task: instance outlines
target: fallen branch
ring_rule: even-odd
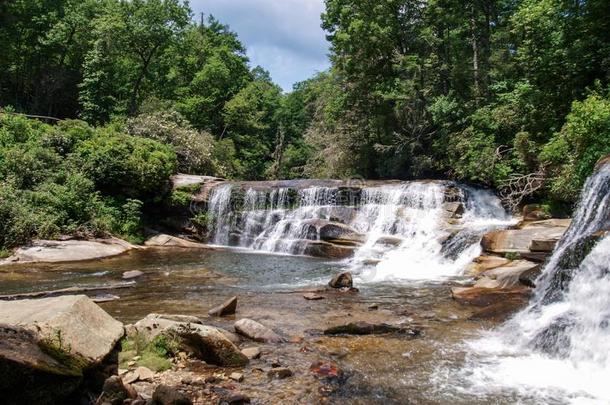
[[[92,287],[70,287],[62,289],[45,291],[4,295],[0,295],[0,300],[14,300],[32,298],[43,298],[64,295],[68,295],[85,292],[114,290],[117,289],[133,288],[135,286],[135,282],[125,282],[123,283],[117,283],[104,286]]]

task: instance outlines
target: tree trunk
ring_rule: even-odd
[[[473,55],[472,64],[473,62],[473,92],[474,98],[478,105],[478,100],[481,96],[480,73],[480,52],[477,33],[477,28],[476,13],[475,4],[473,0],[471,3],[471,13],[470,20],[471,36],[471,40]]]

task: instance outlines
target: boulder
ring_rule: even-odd
[[[522,229],[500,230],[493,231],[484,235],[481,242],[483,249],[488,252],[501,254],[512,253],[529,253],[531,244],[533,240],[542,241],[556,241],[562,236],[566,229],[564,226],[551,226],[547,221],[538,221],[538,222],[526,225]]]
[[[348,246],[322,241],[307,240],[302,242],[304,243],[303,254],[316,257],[335,259],[342,259],[347,258],[353,255],[355,250],[354,246]]]
[[[231,341],[226,338],[220,330],[214,327],[205,325],[174,321],[162,318],[154,314],[152,314],[134,324],[135,330],[148,341],[161,334],[166,335],[173,339],[176,339],[181,350],[189,354],[194,357],[219,366],[242,366],[248,363],[248,360]]]
[[[33,241],[30,245],[17,249],[12,256],[1,263],[36,263],[34,262],[46,263],[80,261],[96,259],[119,255],[137,247],[125,241],[115,238],[108,239],[78,240],[61,240],[57,241],[45,240],[39,240]]]
[[[8,301],[0,301],[0,318],[3,323],[0,327],[0,395],[3,403],[24,403],[47,404],[71,402],[66,398],[87,385],[96,389],[101,389],[101,384],[115,365],[110,363],[115,360],[115,346],[124,334],[123,325],[115,320],[85,296],[67,296],[34,300]],[[96,380],[99,375],[101,380]]]
[[[501,288],[503,289],[519,287],[523,285],[520,280],[525,273],[530,274],[537,272],[540,268],[540,264],[531,262],[526,260],[515,260],[504,266],[497,267],[487,271],[480,277],[474,285],[474,287],[485,288]]]
[[[502,302],[512,302],[517,301],[518,305],[522,305],[526,303],[529,296],[532,290],[530,288],[523,286],[510,289],[471,287],[456,287],[452,288],[452,298],[462,304],[471,305],[478,307],[487,307]]]
[[[144,242],[145,246],[154,247],[164,247],[187,248],[203,248],[207,247],[206,245],[199,243],[176,237],[165,234],[157,234]]]
[[[250,319],[245,318],[235,322],[234,327],[237,333],[249,338],[255,341],[269,343],[280,343],[285,340],[269,328],[255,321]]]
[[[342,272],[342,273],[335,275],[331,280],[328,285],[333,288],[341,289],[342,288],[352,288],[353,286],[353,280],[352,276],[350,272]]]
[[[38,334],[39,338],[58,343],[62,346],[69,349],[69,353],[83,358],[90,364],[100,363],[115,347],[124,334],[123,324],[113,318],[84,295],[73,295],[39,299],[11,301],[0,301],[0,318],[4,323],[29,329]]]
[[[337,244],[346,245],[352,245],[357,246],[364,242],[365,236],[359,233],[348,225],[337,223],[330,222],[323,224],[318,224],[318,235],[320,240],[327,241]]]
[[[375,243],[377,245],[396,246],[400,246],[404,241],[404,239],[396,236],[391,236],[387,235],[389,236],[383,236],[377,239]]]
[[[229,299],[220,305],[208,311],[209,316],[220,316],[218,317],[229,315],[234,315],[236,311],[237,305],[237,297],[235,296]]]

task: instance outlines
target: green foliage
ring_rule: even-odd
[[[95,129],[80,121],[67,121],[51,126],[16,115],[0,113],[0,133],[2,137],[0,148],[0,173],[3,179],[0,183],[0,250],[25,244],[32,238],[53,238],[63,234],[74,234],[86,237],[115,234],[136,242],[141,242],[141,220],[146,203],[163,194],[175,169],[175,155],[172,149],[155,141],[118,133],[110,128]]]
[[[121,351],[119,354],[119,363],[124,368],[128,368],[127,363],[131,361],[135,361],[138,366],[143,366],[149,368],[154,371],[160,372],[171,368],[171,358],[178,353],[179,345],[178,339],[165,334],[161,334],[148,341],[144,335],[139,332],[122,340],[121,345]],[[135,357],[138,360],[131,360]]]
[[[553,175],[551,186],[551,190],[555,198],[568,201],[576,199],[580,190],[586,179],[592,172],[596,162],[602,157],[610,154],[610,98],[594,92],[583,101],[575,101],[563,127],[542,150],[540,157],[543,162],[550,165]]]

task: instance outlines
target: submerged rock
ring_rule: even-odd
[[[237,297],[235,296],[229,299],[220,305],[208,311],[208,314],[212,316],[222,316],[231,315],[235,314],[237,306]]]
[[[344,374],[343,370],[335,363],[330,361],[323,361],[319,360],[312,363],[310,367],[310,372],[318,377],[330,378],[328,379],[342,378]]]
[[[371,335],[376,334],[399,333],[415,336],[419,336],[422,331],[415,329],[410,329],[391,325],[383,323],[377,324],[373,324],[366,322],[354,322],[343,325],[335,326],[324,330],[324,335],[338,335],[342,334],[353,335]]]
[[[338,274],[332,278],[329,284],[330,287],[335,288],[341,289],[342,288],[352,288],[353,286],[353,280],[352,276],[350,272],[344,272],[339,274]]]
[[[245,318],[235,322],[234,327],[237,333],[256,341],[268,343],[280,343],[285,340],[269,328],[255,321],[250,319]]]

